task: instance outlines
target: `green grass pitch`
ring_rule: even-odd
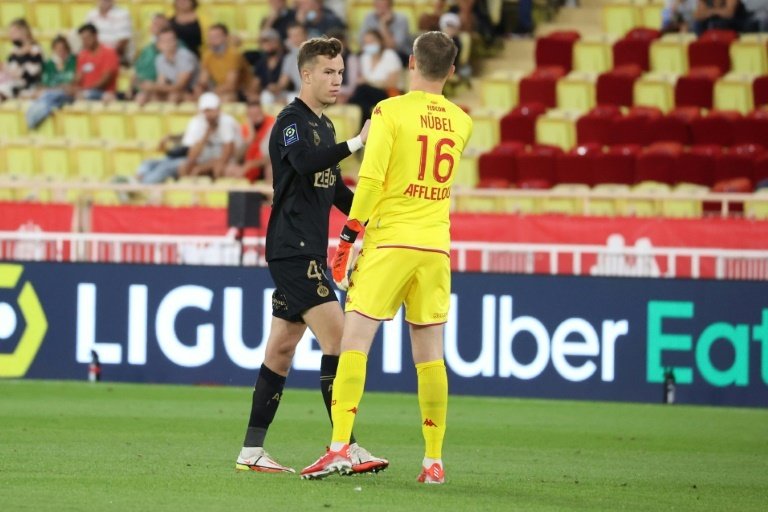
[[[555,511],[572,510],[661,510],[768,511],[768,410],[637,404],[452,397],[444,457],[448,482],[445,486],[426,486],[415,483],[423,451],[417,403],[415,395],[371,393],[364,397],[355,432],[363,445],[392,461],[390,468],[381,474],[352,477],[331,477],[322,481],[302,481],[298,476],[235,472],[234,463],[242,439],[250,404],[250,389],[68,382],[0,381],[0,510],[7,512],[26,510],[86,511],[153,510],[291,511],[332,510],[415,510],[431,512],[489,510]],[[288,389],[267,440],[267,449],[282,462],[300,469],[321,454],[331,435],[319,392]]]

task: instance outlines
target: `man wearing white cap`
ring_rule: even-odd
[[[179,176],[210,175],[215,178],[223,176],[227,166],[235,157],[237,148],[243,143],[238,123],[233,117],[220,111],[220,99],[215,93],[207,92],[200,96],[198,103],[199,112],[189,123],[182,140],[182,145],[189,148],[187,159],[179,169]]]

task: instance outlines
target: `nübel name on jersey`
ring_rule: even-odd
[[[406,196],[430,200],[442,200],[450,197],[450,188],[446,187],[429,187],[422,185],[411,183],[402,194]]]
[[[322,171],[316,172],[314,175],[314,186],[321,188],[330,188],[335,186],[336,181],[336,177],[330,168]]]
[[[453,133],[454,131],[452,127],[451,120],[450,118],[433,116],[430,112],[428,115],[420,115],[420,123],[421,127],[433,130],[438,130]]]

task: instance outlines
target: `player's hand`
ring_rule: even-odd
[[[341,233],[339,242],[331,263],[332,275],[334,281],[339,289],[346,291],[349,286],[349,271],[353,261],[354,242],[362,229],[360,222],[354,219],[348,220]]]
[[[359,135],[363,144],[365,144],[367,140],[368,135],[370,126],[370,119],[366,120],[362,129]]]

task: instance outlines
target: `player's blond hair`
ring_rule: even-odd
[[[430,31],[421,35],[414,41],[413,52],[418,69],[422,76],[428,80],[433,81],[441,81],[446,79],[450,72],[456,57],[458,49],[453,41],[447,34],[437,31]]]

